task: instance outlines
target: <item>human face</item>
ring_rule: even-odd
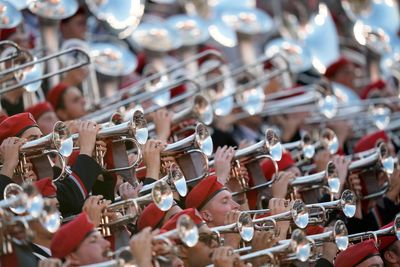
[[[384,265],[382,260],[380,256],[378,255],[371,257],[367,259],[360,263],[361,264],[355,265],[358,267],[383,267]]]
[[[38,118],[37,123],[40,129],[43,133],[45,135],[46,135],[52,132],[54,126],[58,120],[57,116],[54,111],[50,111],[43,114]]]
[[[85,101],[83,96],[79,89],[75,87],[69,87],[65,92],[63,96],[64,108],[65,109],[58,110],[57,113],[58,117],[65,121],[68,120],[72,120],[77,119],[85,115],[86,114],[85,107]]]
[[[223,190],[214,196],[203,208],[200,212],[202,216],[202,218],[206,221],[208,226],[212,227],[224,225],[224,221],[227,213],[234,210],[238,210],[240,206],[232,198],[232,194],[227,190]]]
[[[400,266],[400,241],[397,240],[384,252],[383,259],[385,262],[385,266],[396,267]]]
[[[43,135],[41,131],[38,127],[30,127],[22,133],[20,137],[23,138],[24,138],[28,141],[30,141],[35,140],[39,138]]]
[[[216,234],[211,232],[207,226],[204,228],[199,230],[199,242],[192,248],[187,248],[187,256],[188,266],[195,267],[206,266],[211,264],[211,257],[213,252],[215,248],[219,247],[219,243]]]
[[[61,31],[64,39],[72,39],[72,38],[84,40],[87,29],[87,23],[86,16],[82,14],[77,14],[66,22],[62,24]]]
[[[99,263],[109,260],[109,257],[106,256],[110,249],[110,242],[106,240],[102,236],[99,231],[94,231],[83,240],[75,252],[72,253],[67,256],[67,260],[69,260],[75,264],[73,265],[85,265]]]
[[[334,82],[340,83],[352,89],[355,89],[355,77],[356,79],[355,72],[355,66],[352,64],[348,64],[339,70],[338,70],[333,79]]]

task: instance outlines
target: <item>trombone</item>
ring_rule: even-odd
[[[4,41],[0,41],[0,47],[6,46],[10,46],[11,47],[15,50],[16,50],[15,52],[7,56],[3,57],[3,53],[1,56],[2,56],[0,59],[0,63],[4,63],[9,60],[13,59],[17,57],[22,53],[22,49],[19,46],[19,45],[12,41],[8,40],[2,40]],[[4,66],[1,67],[4,68]]]
[[[0,95],[14,90],[29,84],[39,82],[42,80],[46,79],[65,72],[82,67],[91,63],[89,55],[82,49],[78,48],[74,48],[61,51],[38,59],[34,59],[31,61],[12,68],[7,69],[0,72],[0,76],[4,77],[9,74],[20,72],[23,78],[22,81],[16,84],[7,86],[0,90]],[[80,53],[83,55],[81,61],[73,64],[67,67],[42,75],[41,71],[38,70],[37,65],[38,64],[70,53]]]

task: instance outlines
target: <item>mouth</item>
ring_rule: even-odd
[[[106,259],[112,259],[112,258],[114,254],[110,249],[107,249],[103,251],[102,256]]]

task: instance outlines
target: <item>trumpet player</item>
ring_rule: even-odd
[[[102,172],[101,168],[92,157],[96,139],[96,134],[99,128],[94,123],[88,122],[80,125],[80,138],[86,142],[82,142],[81,149],[76,161],[72,166],[72,173],[66,179],[56,181],[55,185],[57,188],[57,198],[60,204],[60,212],[65,216],[76,214],[80,212],[85,198],[87,197],[93,186],[97,178]],[[42,136],[42,133],[38,127],[36,122],[30,113],[22,113],[9,117],[0,124],[0,142],[2,142],[0,149],[4,161],[3,166],[0,172],[1,178],[1,190],[2,192],[7,184],[20,182],[14,174],[14,171],[18,164],[19,160],[19,148],[28,140],[33,140]],[[34,172],[30,170],[29,175],[32,180],[36,180],[36,176]]]
[[[379,244],[378,248],[385,266],[390,267],[400,266],[400,241],[394,236],[396,235],[390,235],[386,236],[379,236],[378,239],[378,244]],[[393,222],[389,224],[381,228],[381,229],[391,227],[393,226]]]
[[[36,104],[26,109],[25,112],[31,113],[36,121],[40,130],[41,130],[44,135],[46,135],[52,132],[53,128],[57,121],[59,121],[59,120],[52,106],[49,102],[42,102],[37,104]]]
[[[370,239],[349,247],[344,251],[338,254],[337,258],[336,256],[334,267],[353,267],[355,266],[360,267],[372,267],[370,266],[383,267],[384,264],[374,241]]]

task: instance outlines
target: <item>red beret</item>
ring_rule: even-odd
[[[0,123],[4,121],[4,120],[10,116],[3,114],[2,114],[0,116]]]
[[[289,151],[284,151],[282,154],[282,159],[279,161],[277,163],[279,171],[283,171],[294,165],[295,163]],[[273,175],[275,172],[275,168],[271,160],[270,159],[266,159],[260,163],[261,167],[261,168],[264,174],[264,176],[267,180],[271,179]]]
[[[388,247],[398,240],[395,234],[391,234],[393,235],[386,235],[378,237],[378,244],[379,244],[378,248],[380,252],[381,252],[385,251]],[[388,227],[393,227],[394,223],[395,222],[392,222],[382,227],[381,229],[390,228]]]
[[[338,254],[336,258],[334,266],[337,267],[352,267],[359,264],[365,260],[369,257],[376,255],[380,256],[379,255],[379,252],[375,245],[375,244],[374,240],[370,239],[365,241],[364,241],[355,245],[350,246],[344,251]]]
[[[311,235],[320,234],[324,232],[324,227],[320,225],[308,225],[306,229],[306,235]]]
[[[86,238],[88,234],[94,230],[94,225],[89,219],[86,213],[82,212],[78,216],[68,223],[62,226],[55,234],[52,239],[51,247],[52,256],[60,259],[64,259],[68,255],[77,249],[81,242]]]
[[[66,90],[71,86],[65,83],[59,83],[59,84],[52,88],[48,93],[47,97],[47,101],[52,105],[54,109],[56,109],[60,102],[62,94],[63,94],[65,90]]]
[[[33,117],[31,113],[24,112],[26,113],[20,113],[9,117],[0,123],[0,145],[6,138],[11,137],[20,136],[24,131],[31,127],[38,127],[36,122]]]
[[[52,105],[48,102],[43,102],[39,103],[26,109],[25,112],[28,112],[32,114],[35,119],[36,120],[37,120],[45,113],[50,111],[54,111]]]
[[[52,197],[56,196],[56,188],[54,184],[53,183],[51,178],[45,178],[37,181],[34,184],[37,189],[42,195],[44,197]]]
[[[325,72],[325,76],[328,78],[332,78],[336,73],[339,70],[343,67],[349,64],[352,64],[352,62],[346,58],[344,57],[340,57],[337,61],[333,63],[327,68]]]
[[[149,226],[153,229],[157,228],[157,227],[165,216],[166,212],[162,211],[153,203],[151,203],[145,208],[139,218],[137,223],[137,227],[138,231],[140,231],[146,227],[150,227]]]
[[[199,217],[196,213],[196,209],[192,208],[187,209],[183,210],[182,211],[176,214],[172,217],[165,223],[161,229],[167,231],[175,230],[177,222],[180,216],[185,215],[185,214],[189,216],[197,226],[198,226],[204,222],[201,217]]]
[[[389,138],[384,131],[377,131],[375,132],[365,136],[362,138],[355,144],[354,149],[354,153],[357,153],[372,149],[376,146],[377,142],[380,141],[388,142]]]
[[[216,174],[203,179],[189,192],[186,198],[185,203],[185,208],[197,208],[199,211],[203,207],[217,194],[223,190],[227,190],[222,184],[218,182]]]
[[[363,99],[367,99],[370,94],[370,93],[374,91],[378,91],[383,89],[386,87],[386,83],[383,80],[379,79],[378,81],[371,83],[364,88],[362,90],[360,94],[360,98]]]
[[[18,27],[13,27],[15,28],[5,29],[0,29],[0,41],[7,40],[12,34],[16,32],[17,28]]]

